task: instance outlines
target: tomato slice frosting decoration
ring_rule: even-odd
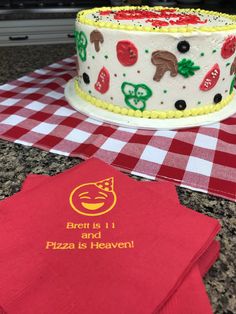
[[[231,35],[231,36],[228,37],[225,41],[222,47],[221,52],[221,56],[225,59],[229,58],[230,57],[235,53],[236,49],[236,36]]]
[[[220,75],[220,69],[218,64],[216,64],[210,69],[212,70],[208,71],[199,87],[201,91],[208,91],[212,89],[217,83],[219,79]]]
[[[100,71],[98,75],[97,81],[94,86],[96,90],[102,94],[106,93],[108,91],[110,82],[110,75],[108,71],[104,66]]]

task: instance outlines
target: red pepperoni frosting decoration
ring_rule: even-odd
[[[116,48],[117,53],[117,57],[120,63],[125,66],[130,66],[134,65],[137,61],[138,57],[138,51],[134,44],[130,41],[124,40],[118,42]]]
[[[203,91],[208,91],[212,89],[217,83],[219,79],[220,73],[220,69],[218,64],[215,64],[211,69],[205,76],[199,88]]]
[[[236,36],[232,36],[234,35],[230,36],[229,36],[225,41],[222,47],[221,52],[221,56],[225,59],[229,58],[230,57],[235,53],[236,47]]]
[[[94,86],[96,90],[102,94],[106,93],[108,91],[109,87],[110,79],[110,75],[108,71],[104,66],[100,71],[98,75],[97,81]]]

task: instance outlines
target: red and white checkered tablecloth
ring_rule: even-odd
[[[140,130],[114,126],[100,122],[85,116],[75,111],[66,101],[63,93],[66,82],[76,75],[75,56],[53,64],[45,68],[37,70],[5,85],[0,86],[0,138],[25,145],[37,147],[54,153],[86,159],[93,156],[99,158],[123,171],[150,179],[162,179],[175,182],[175,184],[212,194],[236,201],[236,115],[222,122],[207,126],[175,131],[158,131]]]

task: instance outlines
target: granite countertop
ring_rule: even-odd
[[[221,257],[211,269],[204,279],[207,291],[211,300],[215,314],[232,314],[236,313],[236,203],[228,201],[224,199],[182,188],[177,188],[179,199],[182,204],[194,210],[220,220],[222,227],[219,237],[221,244]],[[13,194],[20,190],[22,184],[27,174],[32,173],[53,175],[73,166],[81,162],[79,158],[72,158],[54,154],[35,148],[26,147],[6,141],[0,139],[0,200]],[[15,47],[1,47],[0,52],[0,84],[18,78],[26,73],[42,67],[74,54],[74,45],[70,44],[62,45],[33,46]]]

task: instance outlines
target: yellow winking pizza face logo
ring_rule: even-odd
[[[87,216],[97,216],[102,215],[108,212],[115,206],[117,198],[114,189],[114,179],[115,178],[111,177],[100,181],[82,184],[74,188],[70,195],[69,201],[72,208],[78,213]]]

